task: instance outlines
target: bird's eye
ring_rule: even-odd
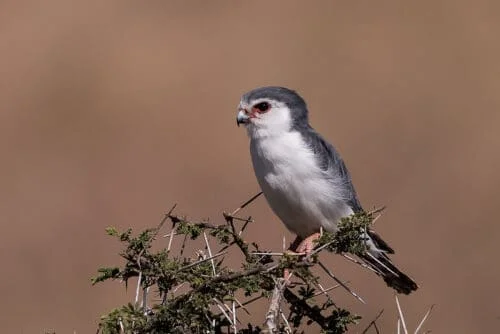
[[[253,107],[259,110],[259,112],[265,112],[269,110],[270,106],[271,105],[267,102],[262,102],[257,104]]]

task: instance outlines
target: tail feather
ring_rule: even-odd
[[[374,231],[368,228],[367,233],[369,237],[370,237],[376,248],[385,252],[386,253],[390,254],[394,254],[394,250]]]
[[[390,260],[387,255],[379,250],[367,250],[367,253],[360,257],[380,276],[382,277],[388,286],[396,290],[398,293],[409,294],[417,289],[418,285],[409,277],[398,269]]]

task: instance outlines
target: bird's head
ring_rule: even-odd
[[[295,91],[282,87],[262,87],[253,90],[243,95],[238,107],[237,122],[238,126],[244,124],[251,138],[278,135],[289,131],[294,128],[308,125],[308,113],[306,103]]]

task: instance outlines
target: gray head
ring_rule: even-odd
[[[303,98],[294,91],[287,88],[271,86],[258,88],[244,94],[241,99],[238,109],[237,124],[245,124],[250,136],[267,136],[289,131],[294,128],[303,127],[308,126],[308,112],[306,104]]]

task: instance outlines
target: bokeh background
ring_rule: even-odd
[[[417,280],[421,287],[414,295],[400,298],[411,329],[432,303],[437,305],[426,327],[436,333],[493,333],[500,327],[499,248],[500,227],[498,223],[500,124],[500,3],[495,1],[421,1],[403,4],[399,1],[256,1],[252,2],[210,1],[3,1],[0,5],[0,193],[1,333],[40,333],[50,329],[62,333],[94,333],[100,315],[131,298],[117,282],[91,287],[89,280],[99,266],[118,263],[118,244],[103,233],[106,226],[143,228],[157,224],[163,213],[174,203],[178,203],[178,213],[218,221],[223,210],[230,210],[258,191],[249,158],[246,132],[235,125],[235,114],[240,95],[258,85],[282,85],[297,89],[309,103],[312,125],[339,148],[350,169],[365,208],[387,204],[388,210],[376,228],[397,251],[394,261]],[[396,310],[393,294],[378,277],[332,255],[324,256],[338,276],[347,280],[369,303],[363,306],[342,290],[335,293],[338,303],[364,316],[363,324],[351,330],[359,333],[381,308],[386,309],[379,325],[385,333],[395,332]],[[266,248],[280,250],[283,235],[292,238],[261,198],[245,212],[257,220],[246,235]]]

